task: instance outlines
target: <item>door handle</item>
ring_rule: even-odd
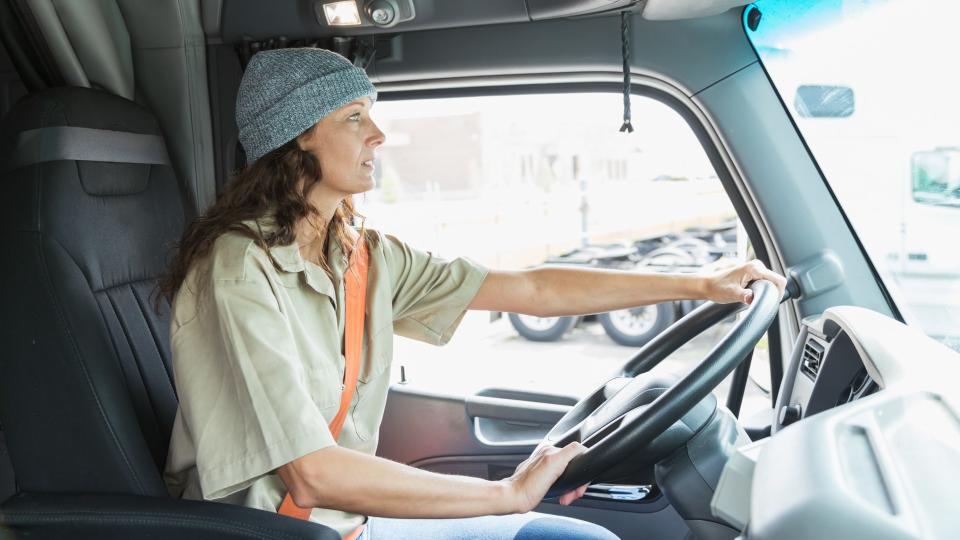
[[[636,485],[604,484],[590,484],[582,497],[603,500],[611,500],[627,502],[638,502],[643,500],[651,493],[651,486],[647,485]]]
[[[468,416],[519,422],[527,422],[552,426],[562,418],[572,407],[568,405],[563,405],[497,397],[475,395],[465,398],[465,409]]]

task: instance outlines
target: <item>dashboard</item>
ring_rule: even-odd
[[[802,419],[875,393],[881,388],[868,373],[865,363],[849,334],[836,320],[819,315],[803,319],[801,331],[787,369],[785,380],[789,382],[783,389],[777,404],[774,432]]]
[[[737,448],[724,467],[710,506],[713,514],[741,531],[746,540],[829,538],[884,540],[933,538],[955,539],[960,528],[960,512],[956,512],[956,488],[960,481],[960,354],[932,339],[918,329],[872,311],[854,306],[836,306],[815,317],[805,319],[785,373],[771,437]]]

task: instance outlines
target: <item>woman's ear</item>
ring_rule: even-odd
[[[311,143],[314,136],[314,132],[319,122],[308,128],[302,133],[296,137],[296,141],[298,146],[301,150],[308,150],[312,145]]]

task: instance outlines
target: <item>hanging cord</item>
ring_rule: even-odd
[[[629,44],[630,22],[630,17],[627,11],[621,11],[621,35],[623,66],[623,124],[618,131],[632,133],[634,129],[631,123],[631,109],[630,100],[631,90],[630,51]]]
[[[374,35],[370,40],[359,39],[354,55],[353,64],[360,69],[366,70],[375,56],[376,52],[376,39]]]

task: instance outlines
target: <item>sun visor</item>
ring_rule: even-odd
[[[749,4],[752,0],[647,0],[641,11],[642,17],[648,20],[667,20],[686,19],[710,16],[722,13],[732,8]]]

